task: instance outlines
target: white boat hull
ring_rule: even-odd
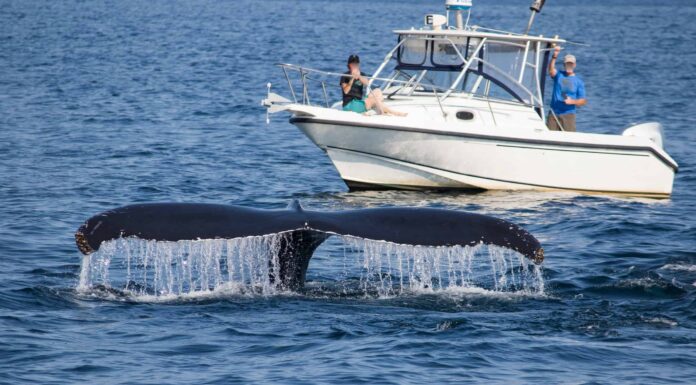
[[[593,193],[604,193],[664,197],[671,195],[676,165],[667,155],[636,138],[626,138],[629,144],[597,143],[596,139],[605,135],[549,132],[544,130],[525,137],[504,137],[471,133],[441,131],[432,129],[322,120],[310,117],[296,117],[291,119],[312,141],[326,152],[349,188],[452,189],[523,190],[569,190]],[[572,136],[573,141],[558,141],[559,135]],[[593,140],[582,142],[582,134]]]
[[[557,190],[663,197],[670,196],[678,164],[664,151],[662,125],[653,122],[635,125],[617,135],[549,130],[546,123],[545,83],[552,72],[548,67],[554,46],[564,45],[565,40],[473,28],[441,29],[427,23],[422,29],[397,30],[398,41],[369,80],[363,94],[370,102],[371,110],[363,114],[343,111],[342,102],[336,101],[331,107],[326,87],[346,75],[285,64],[281,64],[293,99],[284,98],[272,92],[269,82],[267,98],[262,101],[270,113],[285,111],[293,114],[290,122],[298,126],[315,144],[326,152],[350,188]],[[302,92],[296,92],[293,85],[300,79]],[[321,83],[321,88],[312,89],[309,85]],[[386,78],[379,78],[380,73],[391,73]]]

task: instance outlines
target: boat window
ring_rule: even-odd
[[[419,39],[412,37],[404,36],[399,39],[407,39],[401,46],[398,51],[398,62],[405,65],[422,65],[425,63],[427,55],[427,47],[429,42],[427,40]]]
[[[436,40],[433,42],[432,61],[434,65],[451,66],[460,66],[464,64],[464,60],[460,57],[466,55],[466,40],[460,38],[462,44],[457,44],[457,42],[446,40]]]
[[[429,68],[421,67],[416,69],[406,68],[397,68],[396,75],[391,77],[395,80],[399,80],[403,82],[412,82],[407,86],[403,87],[404,91],[408,92],[415,91],[432,92],[433,90],[443,93],[450,87],[459,74],[459,72],[451,71],[440,71]],[[412,88],[413,85],[417,85],[415,89]],[[390,84],[391,87],[396,84]]]
[[[518,100],[509,90],[503,87],[499,84],[493,82],[489,82],[491,83],[486,83],[486,87],[483,88],[483,92],[485,92],[485,96],[490,98],[504,100],[509,100],[513,101]],[[529,100],[522,99],[526,102]],[[521,97],[523,95],[517,95]]]
[[[455,80],[459,74],[459,72],[449,71],[431,71],[433,70],[427,72],[421,81],[421,84],[425,86],[431,86],[439,90],[445,90],[449,88]]]
[[[502,44],[494,42],[484,45],[483,55],[484,59],[488,64],[496,67],[512,77],[516,77],[519,73],[522,63],[522,57],[524,53],[524,47],[510,44]],[[484,68],[486,67],[484,63]]]
[[[433,43],[433,49],[431,55],[431,61],[434,66],[441,66],[460,67],[458,69],[466,63],[462,59],[462,57],[467,57],[473,52],[480,41],[481,40],[462,37],[453,37],[448,39],[435,40]]]
[[[455,36],[424,37],[412,35],[402,35],[399,39],[404,40],[397,53],[397,64],[394,70],[398,73],[406,73],[419,85],[415,87],[404,87],[404,92],[425,91],[436,88],[440,91],[450,89],[467,63],[463,58],[474,60],[457,89],[498,99],[513,100],[532,105],[539,105],[538,85],[543,84],[543,73],[537,79],[537,72],[544,69],[535,69],[537,44],[532,43],[486,38],[484,47],[478,51],[477,58],[472,57],[483,39],[479,37]],[[486,82],[474,84],[480,77]]]
[[[513,95],[527,103],[532,103],[532,98],[529,91],[536,90],[536,80],[534,67],[526,66],[523,73],[522,69],[525,65],[525,46],[523,45],[506,42],[489,42],[484,48],[483,53],[483,63],[478,70],[488,78],[494,78],[496,85],[506,93]],[[532,63],[536,54],[535,45],[531,44],[526,56],[526,63]],[[519,82],[521,73],[523,81]]]
[[[476,70],[470,70],[463,83],[461,89],[463,91],[477,96],[502,100],[509,101],[524,102],[522,97],[508,87],[502,82],[496,78],[480,72]]]

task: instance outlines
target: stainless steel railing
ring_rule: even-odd
[[[293,102],[299,104],[320,106],[330,108],[332,104],[329,91],[326,84],[329,79],[337,81],[330,86],[338,86],[338,79],[352,76],[344,73],[325,71],[289,64],[282,63],[276,65],[281,68],[288,85]],[[381,83],[381,89],[388,98],[395,96],[411,96],[417,92],[419,96],[430,95],[435,99],[443,114],[447,115],[442,102],[453,94],[451,87],[441,87],[423,82],[423,76],[412,77],[407,80],[398,80],[395,76],[387,78],[365,76],[369,79],[367,94],[371,91],[370,85],[374,85],[376,82]],[[511,103],[511,101],[486,96],[472,95],[464,92],[467,96],[488,101]],[[312,89],[313,83],[318,85],[320,93]],[[321,102],[314,102],[317,98]],[[341,100],[338,96],[335,100]]]
[[[327,91],[326,79],[338,79],[351,76],[350,74],[318,70],[290,64],[277,64],[282,70],[286,80],[294,103],[299,103],[307,105],[312,105],[312,96],[310,90],[310,84],[317,83],[320,85],[323,98],[323,106],[329,108],[331,105],[329,95]],[[414,78],[406,81],[400,80],[393,78],[383,78],[366,76],[369,80],[367,94],[371,91],[371,85],[377,82],[381,82],[384,89],[397,87],[395,90],[389,93],[389,97],[396,95],[404,95],[399,92],[405,90],[410,90],[408,96],[412,95],[416,90],[420,93],[431,93],[436,100],[444,115],[445,113],[442,103],[443,96],[447,91],[447,89],[428,84],[423,84],[419,81],[414,82]],[[301,86],[301,91],[296,90],[298,80]],[[297,75],[294,83],[291,74]]]

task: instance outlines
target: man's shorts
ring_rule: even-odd
[[[558,123],[562,124],[563,131],[570,132],[576,132],[576,113],[571,113],[563,114],[554,116],[554,114],[550,112],[547,118],[547,127],[551,130],[556,131],[560,131],[561,129]]]
[[[358,113],[363,113],[367,111],[366,105],[364,100],[354,99],[353,100],[344,106],[343,105],[343,110],[346,111],[350,111]]]

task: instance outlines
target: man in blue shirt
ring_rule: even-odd
[[[555,66],[556,60],[560,51],[560,47],[556,46],[549,67],[549,74],[554,80],[551,104],[551,109],[547,121],[547,125],[550,130],[576,132],[576,107],[587,105],[584,82],[575,74],[576,60],[575,56],[571,55],[566,55],[564,61],[565,71],[558,71]]]

